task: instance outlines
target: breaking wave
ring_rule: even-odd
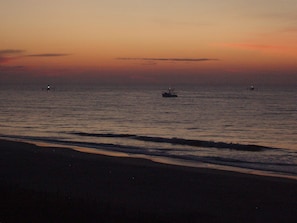
[[[174,138],[176,137],[171,138],[159,137],[145,136],[130,134],[116,134],[108,133],[102,134],[79,132],[71,132],[70,134],[89,137],[104,138],[124,138],[136,140],[146,142],[165,143],[175,145],[180,145],[196,147],[197,147],[224,149],[243,151],[256,152],[267,150],[278,149],[276,148],[263,146],[259,145],[243,144],[234,143],[218,142],[212,141],[198,140],[179,138]]]
[[[42,142],[59,145],[74,146],[85,148],[90,148],[98,150],[103,150],[117,153],[117,152],[134,155],[142,155],[146,157],[153,157],[166,158],[190,162],[224,166],[246,168],[251,170],[270,171],[280,174],[287,174],[296,176],[297,172],[295,161],[296,154],[292,154],[292,161],[284,149],[268,147],[256,145],[248,145],[219,142],[198,140],[193,140],[178,138],[172,138],[158,137],[144,136],[129,134],[98,134],[79,132],[71,132],[70,135],[78,136],[78,140],[75,140],[76,136],[70,139],[57,137],[21,136],[6,135],[0,134],[0,137],[16,139],[20,139],[28,141],[38,142]],[[97,140],[97,143],[91,139],[81,140],[85,137],[107,138],[121,138],[144,141],[146,142],[167,143],[177,145],[182,145],[191,146],[194,148],[181,148],[164,149],[156,147],[155,148],[140,146],[123,145],[111,143],[104,143]],[[234,151],[231,153],[227,152],[228,155],[225,157],[210,153],[206,154],[201,153],[200,148],[208,149],[213,148],[219,149],[223,152],[227,150]],[[269,153],[280,153],[279,158],[272,158]],[[244,152],[244,156],[235,157],[233,153],[240,153]],[[280,160],[284,151],[288,160]],[[260,159],[257,159],[258,155],[257,152],[261,152]],[[195,147],[199,153],[195,153]],[[249,156],[253,156],[250,160]]]

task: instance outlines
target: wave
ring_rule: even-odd
[[[200,163],[215,165],[221,165],[223,166],[245,168],[252,170],[268,171],[272,171],[279,174],[283,174],[296,175],[297,171],[295,163],[281,163],[274,159],[269,161],[265,160],[243,160],[240,158],[224,157],[199,155],[185,154],[177,154],[171,153],[171,150],[165,149],[152,148],[133,146],[128,146],[109,143],[105,143],[76,141],[71,141],[59,138],[53,137],[26,136],[6,135],[0,134],[0,137],[33,141],[42,142],[59,145],[74,146],[85,148],[91,148],[105,150],[111,152],[122,152],[128,154],[143,155],[146,157],[153,157],[166,158],[189,162]],[[77,132],[72,134],[91,137],[116,137],[131,138],[135,137],[140,140],[147,140],[160,142],[185,144],[189,140],[173,138],[150,137],[127,134],[92,134]],[[238,146],[236,149],[242,150],[242,148],[249,145],[231,144]],[[276,149],[268,147],[256,146],[254,148],[267,149]],[[215,142],[201,141],[209,145]],[[227,142],[222,144],[230,145]],[[249,148],[249,151],[256,151]],[[217,144],[221,146],[221,143]]]
[[[198,140],[179,138],[174,138],[176,137],[171,138],[159,137],[149,136],[145,136],[130,134],[118,134],[106,133],[102,133],[96,134],[98,133],[73,132],[68,132],[68,134],[70,134],[88,137],[107,138],[124,138],[142,141],[145,142],[166,143],[176,145],[180,145],[196,147],[197,147],[224,149],[243,151],[256,152],[267,150],[279,149],[277,148],[269,147],[265,146],[249,144],[228,143],[224,142],[219,142],[202,140]]]

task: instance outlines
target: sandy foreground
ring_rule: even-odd
[[[142,222],[262,222],[287,222],[297,223],[297,180],[251,175],[239,173],[209,169],[185,167],[156,163],[143,159],[113,157],[84,153],[64,148],[39,147],[32,144],[14,141],[0,140],[0,187],[1,191],[0,222]]]

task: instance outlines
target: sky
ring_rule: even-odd
[[[0,5],[0,82],[5,83],[34,83],[63,82],[68,83],[165,84],[282,84],[297,85],[297,0],[210,0],[206,1],[198,0],[53,0],[1,0]]]

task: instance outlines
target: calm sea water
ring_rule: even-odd
[[[42,90],[42,86],[1,86],[0,91],[0,136],[58,144],[73,145],[89,148],[106,150],[114,152],[122,152],[132,155],[140,155],[150,157],[176,159],[193,164],[218,165],[229,167],[241,167],[252,171],[257,170],[268,171],[274,173],[297,176],[297,88],[260,88],[250,91],[243,87],[207,87],[179,86],[175,89],[180,97],[174,98],[162,98],[161,93],[164,89],[154,86],[139,87],[107,86],[56,86],[50,91]]]

